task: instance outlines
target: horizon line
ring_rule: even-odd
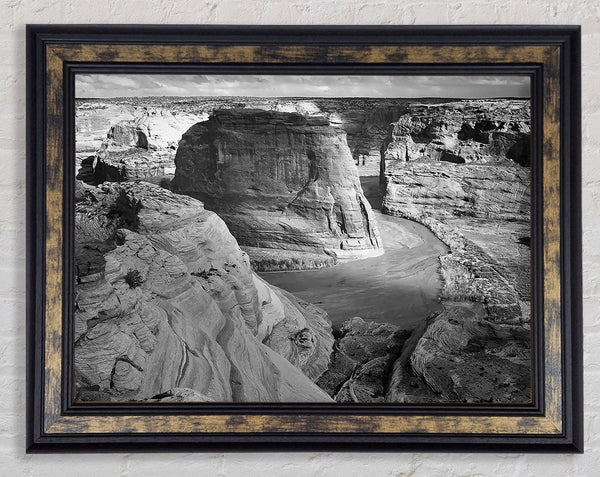
[[[530,100],[531,96],[493,96],[471,97],[449,96],[432,96],[410,97],[411,96],[399,97],[369,96],[270,96],[218,95],[197,95],[191,96],[169,95],[147,95],[143,96],[106,96],[75,97],[75,100],[97,100],[128,99],[169,98],[191,99],[194,98],[229,98],[233,99],[237,98],[254,99],[349,99],[392,100],[408,100],[431,99],[445,99],[478,100],[501,99],[525,99]]]

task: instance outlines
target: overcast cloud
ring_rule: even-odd
[[[159,96],[241,96],[264,97],[370,97],[393,98],[426,97],[470,98],[505,97],[530,97],[529,77],[523,76],[362,76],[286,75],[189,75],[131,74],[127,75],[105,74],[84,74],[76,76],[76,98],[91,98]]]

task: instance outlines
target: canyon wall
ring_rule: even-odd
[[[446,275],[445,298],[449,300],[467,299],[486,303],[491,315],[500,321],[520,316],[518,302],[529,299],[529,252],[531,212],[530,181],[530,121],[529,102],[524,100],[466,100],[436,105],[424,104],[410,115],[405,115],[390,127],[388,138],[382,147],[381,169],[384,194],[382,207],[386,213],[405,217],[425,224],[450,247],[452,254],[442,260],[442,273]],[[503,313],[496,300],[513,310]]]
[[[364,257],[382,253],[381,242],[374,216],[361,188],[356,168],[342,129],[333,127],[324,116],[305,116],[295,113],[242,109],[214,111],[209,120],[192,126],[183,136],[176,154],[176,174],[170,185],[173,191],[198,198],[223,218],[238,241],[255,258],[258,268],[264,259],[271,268],[279,262],[282,268],[296,268],[292,258],[307,254],[322,256],[324,260]]]
[[[96,105],[95,113],[89,110],[87,102],[77,110],[76,120],[77,134],[76,148],[77,154],[76,164],[77,178],[91,185],[97,185],[107,181],[121,181],[170,176],[174,173],[174,155],[183,131],[208,116],[179,111],[174,107],[165,107],[151,108],[126,104],[116,104]],[[92,155],[88,155],[88,149],[97,145]],[[106,127],[101,135],[99,128]],[[114,113],[112,118],[106,116]]]
[[[186,124],[186,117],[199,116],[204,119],[215,110],[244,108],[278,112],[298,113],[307,116],[324,116],[334,125],[341,128],[346,132],[348,145],[360,175],[379,175],[380,147],[388,132],[388,125],[410,111],[416,100],[392,98],[290,98],[230,97],[131,97],[127,98],[81,99],[76,100],[76,150],[79,156],[84,158],[101,148],[109,130],[118,123],[134,125],[148,113],[152,115],[154,123],[174,116],[179,121],[178,128],[179,137],[196,121]],[[440,102],[440,99],[430,98],[427,102],[433,104]]]
[[[221,219],[193,198],[176,195],[160,187],[142,182],[106,183],[94,188],[79,182],[76,194],[76,229],[75,352],[76,396],[77,400],[149,400],[256,401],[280,402],[291,401],[327,401],[331,398],[313,383],[327,368],[333,342],[330,321],[322,310],[266,283],[251,271],[247,255],[241,250]]]
[[[530,117],[529,102],[524,100],[466,100],[437,105],[424,104],[392,124],[381,151],[381,180],[384,191],[383,210],[424,224],[449,247],[450,253],[440,258],[440,269],[444,282],[441,298],[445,310],[431,317],[414,335],[394,365],[387,395],[388,400],[404,402],[445,400],[456,401],[528,402],[531,383],[530,338],[529,328],[531,259],[530,248],[531,207],[530,196]],[[416,375],[427,384],[428,393],[411,391],[410,383]]]
[[[283,384],[266,377],[285,358],[339,402],[354,401],[427,402],[454,401],[526,402],[530,383],[529,319],[530,295],[530,117],[528,100],[353,100],[326,99],[297,102],[255,98],[245,104],[226,99],[206,100],[202,108],[218,108],[209,117],[201,110],[195,116],[185,112],[199,101],[171,102],[150,113],[147,108],[136,109],[134,117],[113,123],[96,154],[82,161],[78,177],[89,184],[140,179],[155,181],[176,167],[174,179],[163,183],[175,191],[201,200],[225,221],[239,243],[226,247],[233,258],[198,268],[184,259],[199,232],[189,232],[187,220],[172,222],[176,210],[196,210],[200,202],[143,184],[107,184],[100,189],[86,187],[78,223],[82,233],[79,324],[82,340],[78,341],[81,398],[180,400],[290,400],[290,390],[299,385],[307,401],[324,397],[295,375]],[[365,257],[383,252],[376,222],[357,177],[363,175],[379,173],[383,190],[382,211],[425,224],[451,251],[440,258],[442,311],[431,316],[411,333],[393,325],[382,325],[353,318],[343,326],[328,364],[333,339],[324,311],[266,283],[249,270],[284,270],[318,268],[335,264],[339,259]],[[162,300],[157,313],[142,304],[154,295],[129,296],[147,287],[146,276],[166,251],[182,261],[183,269],[174,269],[210,295],[212,309],[184,286],[172,296],[185,319],[174,322]],[[243,311],[231,339],[224,339],[223,330],[211,334],[188,317],[194,309],[219,310],[226,328],[236,305]],[[234,240],[218,217],[201,208],[226,231],[203,230],[213,240]],[[150,209],[167,224],[163,227],[156,222],[140,234],[140,217],[147,221]],[[156,249],[157,238],[173,225],[179,235]],[[167,325],[160,328],[137,317],[166,316]],[[135,257],[149,244],[156,253],[140,264]],[[181,336],[192,336],[179,354],[171,352]],[[153,336],[170,337],[155,354]],[[181,137],[180,126],[200,117],[186,132]],[[210,341],[210,359],[197,350]],[[278,352],[262,359],[256,347]],[[171,276],[157,278],[168,293]],[[148,356],[163,356],[167,351],[173,359],[155,358],[162,368]],[[246,369],[239,361],[263,363]],[[114,295],[122,305],[113,310]],[[377,146],[381,160],[373,160]],[[215,375],[207,381],[197,375]],[[207,238],[201,239],[204,255]],[[249,349],[242,358],[237,351]]]
[[[123,98],[112,98],[76,99],[75,104],[76,153],[88,153],[97,151],[106,139],[112,127],[118,124],[129,125],[142,131],[151,138],[150,142],[159,147],[176,146],[183,131],[196,122],[207,118],[202,114],[211,110],[213,106],[198,107],[198,101],[194,101],[193,107],[189,98],[163,97],[131,97]]]

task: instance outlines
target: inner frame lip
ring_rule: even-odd
[[[64,62],[65,80],[63,86],[64,107],[63,142],[65,146],[63,189],[64,264],[63,269],[63,324],[61,390],[62,414],[70,416],[82,415],[326,415],[415,415],[498,416],[544,416],[544,378],[543,247],[543,211],[542,188],[543,158],[542,152],[543,128],[542,65],[536,63],[470,64],[370,64],[347,63],[325,64],[306,63],[280,64],[275,63],[179,64],[155,62],[140,63]],[[75,402],[74,397],[74,347],[72,322],[74,302],[74,212],[75,156],[75,75],[80,74],[189,74],[288,75],[292,74],[333,76],[343,74],[358,76],[394,75],[399,76],[453,76],[457,75],[488,76],[526,76],[530,77],[531,139],[531,320],[531,368],[532,400],[527,403],[327,403],[274,403],[255,402],[199,403],[83,402]]]

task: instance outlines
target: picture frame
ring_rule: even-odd
[[[583,452],[581,261],[580,27],[576,26],[289,26],[27,25],[27,452],[136,451],[262,451],[333,450],[430,451]],[[76,73],[172,72],[173,73],[234,74],[458,74],[463,75],[516,74],[530,76],[532,109],[532,342],[533,384],[531,404],[354,404],[341,406],[313,403],[75,403],[73,394],[74,182],[74,89]]]

